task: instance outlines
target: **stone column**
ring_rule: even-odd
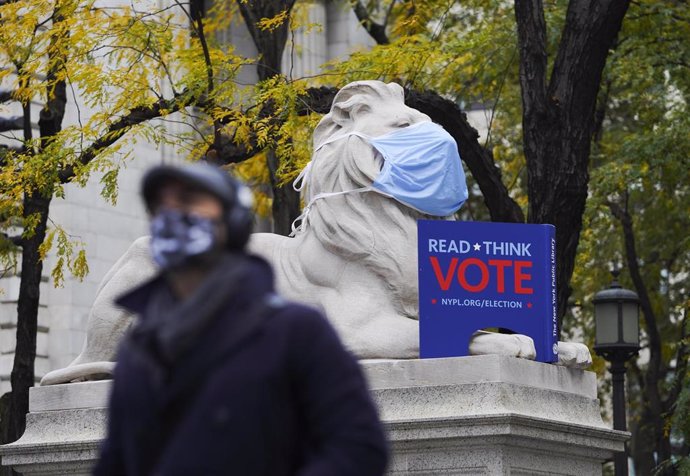
[[[326,60],[326,36],[323,30],[326,24],[326,8],[324,0],[311,0],[296,4],[293,13],[297,21],[305,25],[288,33],[288,39],[283,55],[281,68],[284,75],[289,79],[311,76],[318,74],[321,66]]]

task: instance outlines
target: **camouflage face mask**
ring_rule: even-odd
[[[216,223],[212,219],[184,213],[174,210],[162,210],[154,216],[150,223],[151,239],[151,251],[153,259],[162,269],[167,270],[191,263],[196,259],[200,259],[217,247]]]

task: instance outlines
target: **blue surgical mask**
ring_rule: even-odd
[[[150,247],[153,259],[163,270],[171,269],[190,263],[193,259],[202,257],[216,248],[217,240],[215,221],[207,218],[189,214],[185,214],[175,210],[162,210],[153,217],[150,224],[151,238]]]
[[[454,214],[468,198],[468,193],[465,176],[455,140],[440,126],[432,122],[423,122],[374,137],[355,131],[333,137],[316,147],[315,151],[328,144],[355,135],[365,140],[381,153],[384,159],[384,163],[380,173],[371,186],[347,191],[319,194],[309,199],[302,216],[298,219],[304,224],[309,209],[315,200],[346,193],[374,191],[390,197],[411,208],[428,215],[444,217]],[[294,188],[300,192],[309,178],[310,162],[295,181]],[[293,225],[293,233],[298,230]]]

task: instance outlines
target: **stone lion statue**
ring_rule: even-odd
[[[68,367],[50,372],[43,377],[40,385],[49,385],[86,380],[96,380],[112,376],[118,343],[133,321],[133,316],[114,305],[114,301],[119,295],[151,278],[157,271],[149,252],[149,237],[141,237],[136,240],[125,253],[106,274],[99,285],[94,302],[88,317],[86,340],[81,353]]]
[[[357,130],[375,137],[431,118],[405,105],[403,88],[394,83],[387,84],[377,81],[361,81],[347,85],[336,95],[330,112],[324,116],[314,131],[313,139],[315,152],[304,178],[306,197],[324,197],[309,202],[293,238],[263,232],[252,235],[249,250],[264,257],[273,265],[278,291],[287,298],[313,305],[324,312],[350,350],[361,359],[398,359],[417,358],[419,354],[417,279],[417,219],[432,218],[379,193],[355,191],[372,184],[382,167],[383,157],[362,138],[354,136],[331,142],[331,138]],[[87,338],[83,352],[69,367],[49,373],[42,381],[42,385],[96,378],[111,371],[117,343],[131,322],[131,317],[112,305],[114,297],[152,276],[156,269],[147,254],[148,238],[139,238],[111,269],[102,282],[89,319]],[[532,340],[528,336],[495,334],[479,331],[473,338],[469,349],[471,354],[496,353],[534,359],[536,354]],[[559,344],[563,350],[563,363],[573,366],[586,366],[591,360],[588,349],[580,344]]]
[[[360,358],[412,358],[418,356],[418,338],[416,221],[421,218],[430,218],[390,198],[375,192],[354,192],[328,196],[313,202],[294,238],[265,233],[253,235],[250,245],[252,251],[264,256],[274,265],[278,289],[286,296],[321,308],[339,332],[347,346]],[[383,157],[363,139],[353,136],[318,147],[329,139],[355,130],[376,136],[423,121],[430,121],[429,117],[405,105],[403,88],[396,84],[386,84],[376,81],[350,83],[336,95],[330,112],[322,118],[313,135],[314,153],[305,185],[308,198],[331,193],[347,192],[371,185],[381,170]]]

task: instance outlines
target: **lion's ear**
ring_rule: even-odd
[[[339,101],[334,103],[331,109],[331,115],[334,122],[342,127],[346,127],[355,122],[364,115],[371,113],[371,108],[369,104],[363,102],[361,97],[354,96],[344,101]]]

